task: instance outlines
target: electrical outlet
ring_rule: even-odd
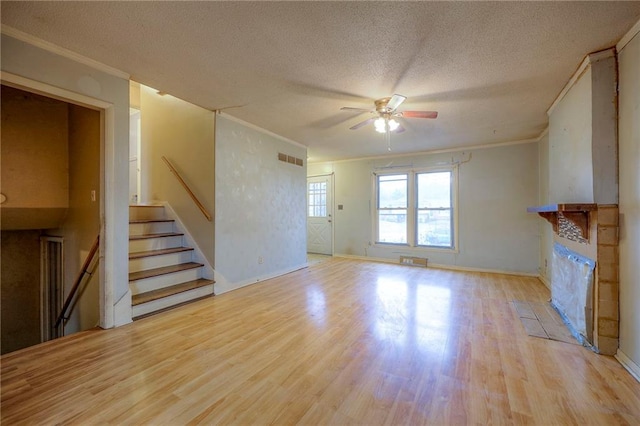
[[[263,264],[263,257],[261,256],[258,257],[258,262],[259,264]]]

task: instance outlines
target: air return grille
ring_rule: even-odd
[[[284,162],[292,164],[299,166],[303,166],[303,160],[299,158],[282,153],[278,153],[278,160]]]

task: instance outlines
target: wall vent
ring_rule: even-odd
[[[278,153],[278,160],[284,162],[298,166],[303,166],[303,160],[299,158],[282,153]]]
[[[400,264],[412,266],[427,267],[428,260],[427,258],[423,258],[408,256],[400,256]]]

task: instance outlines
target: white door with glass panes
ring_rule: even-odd
[[[333,213],[332,208],[333,204],[332,199],[332,175],[309,177],[307,180],[307,251],[312,253],[332,255],[332,239]]]

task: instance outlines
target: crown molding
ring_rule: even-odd
[[[615,56],[615,46],[601,51],[591,53],[585,56],[585,57],[570,79],[565,85],[561,91],[547,111],[547,115],[550,116],[558,105],[566,95],[570,89],[571,89],[587,70],[589,66],[593,63]]]
[[[386,159],[393,158],[413,157],[421,155],[431,155],[445,153],[470,151],[482,149],[488,149],[511,146],[539,142],[544,135],[547,130],[543,131],[540,136],[534,138],[488,144],[482,144],[460,147],[434,150],[420,151],[408,153],[362,157],[337,160],[308,161],[309,164],[334,163],[338,163],[368,160]]]
[[[129,80],[131,76],[127,73],[97,61],[84,56],[72,51],[26,33],[9,26],[2,24],[1,29],[2,34],[29,44],[44,50],[96,69],[107,74],[120,78]]]
[[[617,44],[616,47],[617,52],[620,52],[639,32],[640,34],[640,19],[620,40]]]
[[[257,131],[268,135],[281,140],[295,146],[308,150],[307,146],[300,143],[287,138],[255,125],[220,111],[215,111],[216,115],[220,116],[231,121],[238,123]]]

